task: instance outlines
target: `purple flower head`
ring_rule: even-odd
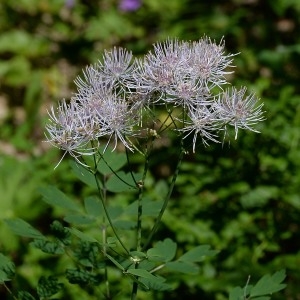
[[[72,9],[75,5],[75,0],[65,0],[65,5],[68,9]]]
[[[141,0],[120,0],[119,7],[120,10],[125,12],[134,11],[138,9],[141,5]]]

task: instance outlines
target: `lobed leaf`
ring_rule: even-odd
[[[170,239],[168,238],[163,241],[159,241],[155,246],[147,251],[147,255],[149,260],[152,261],[167,262],[172,260],[175,256],[177,248],[177,244]]]
[[[209,245],[200,245],[202,246],[198,246],[190,250],[184,254],[178,259],[179,261],[190,262],[197,262],[204,261],[202,260],[206,257],[210,257],[214,256],[219,252],[215,250],[211,250]]]
[[[253,297],[262,296],[274,293],[279,291],[285,288],[287,284],[282,284],[282,282],[285,278],[286,277],[285,270],[282,270],[275,273],[271,276],[270,274],[265,275],[255,284],[251,290],[250,295],[250,297]]]
[[[244,298],[244,290],[240,287],[236,287],[230,291],[229,296],[229,300],[243,300]]]

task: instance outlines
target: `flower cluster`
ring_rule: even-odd
[[[83,73],[83,78],[79,77],[75,80],[77,91],[68,103],[64,100],[59,105],[56,111],[52,108],[49,113],[50,121],[46,128],[47,140],[53,145],[72,155],[79,163],[81,155],[91,155],[98,151],[100,143],[106,137],[106,146],[112,142],[114,150],[119,142],[132,151],[134,148],[132,137],[138,138],[143,126],[142,118],[145,111],[153,111],[156,104],[167,109],[168,114],[176,109],[180,111],[175,118],[171,117],[175,130],[183,134],[183,138],[193,133],[193,151],[195,151],[198,136],[206,146],[210,141],[219,143],[218,134],[221,130],[226,134],[228,126],[234,126],[236,139],[239,129],[246,129],[257,132],[252,126],[263,120],[262,104],[258,105],[255,94],[246,95],[246,87],[239,90],[233,88],[223,90],[222,85],[227,84],[226,75],[231,72],[233,54],[225,54],[223,40],[218,45],[207,37],[203,37],[198,42],[189,42],[170,39],[164,42],[155,44],[153,51],[148,52],[142,59],[133,58],[132,53],[122,48],[114,48],[110,51],[105,51],[101,59],[94,65],[87,67]]]

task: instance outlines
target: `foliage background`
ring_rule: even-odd
[[[59,151],[48,147],[44,140],[43,130],[47,108],[61,99],[69,97],[74,89],[73,80],[87,64],[95,62],[100,58],[102,51],[115,45],[127,47],[137,55],[144,54],[155,41],[173,37],[188,40],[197,40],[205,34],[219,42],[224,36],[227,51],[231,53],[241,52],[235,58],[236,70],[230,81],[237,86],[245,85],[256,92],[265,104],[267,120],[260,126],[261,135],[241,131],[239,139],[225,146],[213,145],[207,148],[200,146],[196,155],[188,155],[183,165],[174,197],[157,238],[172,237],[184,249],[201,244],[209,244],[221,252],[215,259],[205,262],[199,276],[178,276],[173,279],[175,291],[157,295],[153,299],[226,299],[229,287],[244,284],[251,273],[253,282],[264,274],[284,268],[288,271],[287,288],[273,299],[300,299],[300,251],[299,211],[300,207],[300,100],[299,86],[300,70],[300,2],[296,0],[221,0],[207,1],[185,0],[144,0],[138,10],[131,12],[120,11],[117,0],[15,0],[7,1],[1,0],[0,5],[0,78],[0,218],[21,217],[38,227],[43,232],[47,232],[54,217],[62,217],[63,211],[50,208],[42,202],[37,190],[40,185],[54,184],[75,198],[87,192],[72,174],[66,159],[56,171],[52,171],[60,156]],[[63,263],[32,249],[27,240],[16,237],[1,222],[0,229],[0,251],[9,255],[18,266],[21,275],[12,288],[33,288],[41,274],[50,274],[55,264],[58,272]],[[157,149],[156,166],[152,168],[152,179],[149,183],[157,192],[169,175],[172,167],[172,140]],[[94,299],[85,292],[80,299]],[[5,291],[1,290],[1,298],[5,296]]]

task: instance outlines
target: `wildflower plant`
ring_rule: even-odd
[[[33,245],[45,252],[53,254],[67,254],[71,256],[75,267],[66,269],[66,277],[71,284],[90,285],[100,287],[94,299],[114,299],[110,281],[112,267],[119,271],[119,275],[127,277],[131,286],[130,299],[137,299],[138,291],[165,290],[172,288],[162,271],[197,274],[198,264],[205,257],[214,256],[217,252],[208,245],[200,245],[181,255],[177,254],[177,244],[169,238],[156,242],[155,237],[172,194],[184,155],[188,152],[196,152],[201,145],[207,146],[211,143],[221,143],[230,136],[230,125],[234,130],[234,138],[237,139],[239,130],[243,129],[258,132],[254,125],[264,120],[263,106],[253,93],[247,93],[245,86],[239,90],[234,87],[228,87],[227,75],[233,72],[233,54],[226,54],[223,39],[218,45],[206,36],[196,42],[180,41],[174,38],[154,45],[154,49],[141,58],[135,58],[128,50],[116,47],[104,53],[100,60],[83,71],[83,77],[78,77],[75,81],[77,89],[69,101],[63,100],[57,107],[49,109],[49,122],[46,126],[46,138],[49,143],[63,151],[63,155],[55,167],[69,154],[75,160],[72,166],[74,171],[82,181],[92,187],[95,193],[84,199],[82,206],[72,201],[62,192],[53,187],[43,188],[42,193],[47,203],[60,206],[69,211],[64,220],[71,225],[66,227],[56,220],[51,226],[51,230],[57,234],[53,242],[22,220],[8,220],[7,224],[17,233],[34,239]],[[150,200],[147,196],[147,178],[153,149],[160,136],[167,136],[171,131],[176,134],[178,159],[167,190],[161,201]],[[251,295],[251,288],[237,288],[230,294],[231,300],[267,295],[284,287],[281,283],[285,276],[282,272],[274,277],[268,277],[265,281],[272,281],[274,289],[264,289],[264,284],[260,284]],[[48,297],[58,292],[62,286],[57,279],[42,277],[37,290],[39,297]],[[121,193],[128,200],[119,212],[109,200],[112,193]],[[137,173],[130,163],[133,155],[141,156],[144,162],[142,171]],[[13,268],[4,258],[4,266]],[[74,238],[78,240],[77,246],[72,245]],[[145,217],[151,217],[149,221],[145,222]],[[84,230],[88,224],[90,230]]]

